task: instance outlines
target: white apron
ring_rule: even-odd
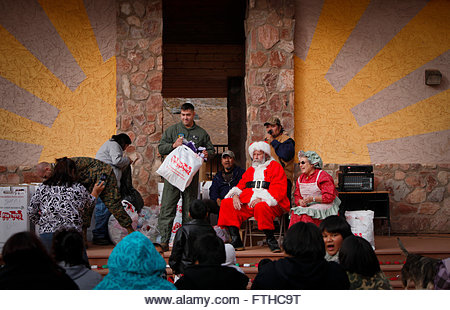
[[[339,206],[341,202],[337,196],[332,203],[324,203],[314,202],[310,203],[307,207],[296,206],[292,208],[293,214],[301,215],[305,214],[313,218],[322,220],[331,215],[337,215],[339,210]],[[299,183],[299,187],[300,193],[303,198],[310,196],[322,196],[321,191],[317,184],[319,178],[322,171],[321,169],[318,174],[314,183]]]

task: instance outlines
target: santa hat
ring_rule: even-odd
[[[250,145],[248,150],[249,150],[250,157],[254,157],[253,156],[254,151],[262,151],[268,155],[271,156],[270,144],[269,146],[268,142],[262,141],[261,141],[256,141],[258,142],[254,142],[251,144]]]

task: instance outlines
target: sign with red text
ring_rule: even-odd
[[[27,231],[29,230],[29,224],[27,212],[27,208],[29,203],[29,190],[27,186],[9,186],[7,187],[0,187],[0,250],[2,249],[4,244],[10,236],[18,232]]]

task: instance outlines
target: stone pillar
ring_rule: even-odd
[[[133,167],[133,184],[143,197],[146,206],[158,205],[157,184],[159,177],[155,172],[161,162],[157,157],[157,146],[162,135],[162,68],[162,0],[130,0],[128,1],[118,1],[117,36],[116,54],[117,64],[117,131],[126,133],[132,138],[132,144],[127,151],[128,155],[137,159]]]
[[[275,115],[279,117],[286,133],[293,137],[294,121],[294,65],[293,58],[294,46],[293,42],[295,21],[294,12],[295,0],[281,0],[277,1],[265,0],[254,0],[249,2],[247,10],[247,18],[245,22],[246,40],[246,75],[245,79],[247,114],[247,147],[251,142],[262,140],[265,135],[264,123],[270,116]]]

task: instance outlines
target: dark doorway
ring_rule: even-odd
[[[244,85],[245,67],[245,39],[244,24],[246,8],[246,1],[240,0],[163,0],[163,83],[162,94],[164,98],[181,98],[195,102],[197,98],[211,98],[211,102],[216,98],[227,98],[227,127],[225,131],[228,135],[227,145],[234,151],[239,165],[245,168],[246,111]],[[221,159],[217,157],[214,162],[207,165],[219,165]],[[200,124],[205,121],[200,114]],[[214,122],[216,119],[208,119],[207,122]],[[219,153],[224,149],[220,148]]]

